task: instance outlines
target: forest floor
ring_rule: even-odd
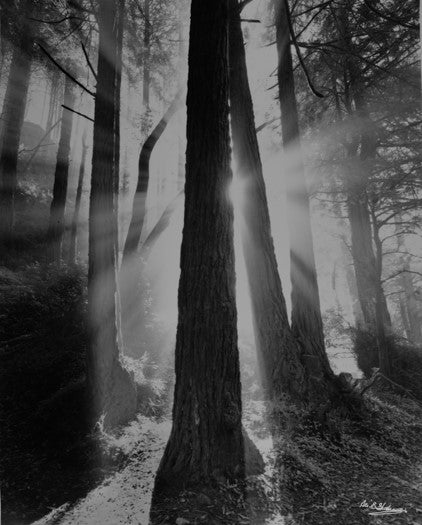
[[[170,365],[150,365],[143,359],[128,358],[124,361],[137,373],[141,401],[137,419],[114,435],[106,434],[99,428],[95,434],[87,433],[84,406],[84,372],[86,348],[86,268],[63,266],[59,271],[48,265],[26,264],[0,268],[0,410],[2,525],[66,525],[148,525],[155,474],[170,430],[170,412],[173,375]],[[223,524],[287,525],[422,525],[422,410],[420,404],[397,394],[372,388],[365,394],[359,413],[355,418],[338,410],[331,410],[324,424],[318,423],[311,413],[289,413],[292,423],[274,448],[263,405],[256,387],[255,366],[246,359],[250,351],[241,340],[244,425],[266,461],[266,473],[247,479],[246,500],[239,499],[240,487],[223,487],[214,495],[186,492],[155,510],[155,525]],[[393,515],[372,515],[363,502],[384,504],[406,511]],[[150,329],[160,350],[166,334],[157,339],[157,324]],[[158,369],[161,376],[157,379],[151,371]]]
[[[266,473],[249,481],[248,494],[253,494],[252,499],[239,507],[219,504],[203,494],[184,493],[159,511],[160,520],[154,522],[168,525],[207,524],[305,525],[422,524],[422,462],[412,454],[420,451],[421,424],[412,420],[411,414],[419,410],[412,404],[404,400],[406,431],[412,434],[404,443],[395,428],[390,428],[390,436],[383,436],[384,448],[369,436],[350,436],[344,441],[348,431],[345,427],[342,432],[343,443],[335,443],[323,436],[311,435],[306,431],[294,443],[286,441],[283,450],[283,477],[274,465],[275,457],[262,415],[262,406],[258,403],[248,407],[246,426],[267,462]],[[70,503],[54,510],[33,525],[91,525],[148,524],[154,478],[171,426],[168,418],[155,421],[141,415],[116,438],[108,437],[114,447],[120,448],[129,458],[128,463],[75,503]],[[374,502],[397,509],[402,508],[407,512],[394,515],[370,515],[371,510],[364,506],[365,500],[369,506]],[[397,400],[392,398],[387,402],[391,410]],[[373,397],[374,404],[384,403]],[[250,490],[259,485],[260,491]]]

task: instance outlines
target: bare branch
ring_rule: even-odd
[[[295,18],[303,15],[316,9],[325,7],[326,6],[330,4],[331,4],[332,0],[329,0],[316,5],[304,10],[304,11],[297,13],[293,14]]]
[[[81,41],[81,46],[86,60],[87,64],[93,75],[95,79],[96,81],[97,79],[97,74],[90,60],[89,56],[85,47],[83,43]]]
[[[270,120],[265,122],[257,127],[256,128],[256,133],[260,132],[262,130],[269,125],[278,120],[278,118],[276,117],[271,119]]]
[[[406,273],[415,274],[422,277],[422,273],[417,271],[402,269],[387,277],[381,281],[383,283],[400,275],[403,273]]]
[[[290,13],[290,9],[287,0],[284,0],[286,9],[287,17],[288,24],[290,33],[300,64],[305,75],[309,86],[311,90],[316,96],[320,98],[324,98],[324,96],[318,91],[314,87],[311,79],[303,59],[297,40],[295,35]]]
[[[37,43],[37,44],[46,56],[55,64],[57,68],[61,71],[69,78],[80,87],[89,94],[95,98],[95,93],[91,91],[85,86],[76,79],[57,62],[40,43]]]
[[[95,120],[85,114],[82,113],[75,110],[74,109],[67,106],[63,104],[62,105],[63,108],[76,114],[83,117],[92,122]]]

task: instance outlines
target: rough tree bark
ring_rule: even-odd
[[[204,486],[216,480],[244,478],[244,446],[241,421],[241,390],[237,341],[233,231],[233,210],[228,194],[228,187],[231,181],[228,110],[228,0],[192,0],[187,105],[187,143],[185,216],[181,254],[181,270],[178,299],[179,316],[176,343],[176,380],[171,435],[157,473],[155,494],[190,486]]]
[[[312,235],[309,199],[301,150],[298,112],[295,91],[293,65],[290,45],[289,12],[288,0],[275,0],[275,7],[276,43],[277,43],[279,100],[281,109],[282,137],[286,159],[294,157],[289,163],[285,174],[290,240],[291,281],[292,285],[291,302],[292,300],[291,326],[293,334],[302,346],[302,359],[307,373],[318,382],[331,382],[333,375],[325,349],[324,337]]]
[[[237,176],[242,182],[242,241],[252,304],[255,337],[263,387],[270,396],[281,391],[296,397],[306,396],[306,388],[301,360],[301,351],[291,332],[274,249],[264,180],[254,120],[253,106],[247,73],[245,52],[239,10],[238,0],[230,0],[229,54],[230,58],[230,106],[233,153],[237,163]]]
[[[95,102],[94,130],[89,225],[88,309],[90,336],[87,364],[88,388],[92,399],[94,420],[101,414],[105,415],[104,422],[105,426],[113,426],[127,421],[134,415],[136,407],[136,389],[132,378],[122,365],[119,354],[117,319],[118,312],[117,303],[116,269],[117,261],[117,205],[116,182],[118,166],[116,159],[116,142],[115,138],[118,125],[116,121],[116,105],[120,100],[117,92],[119,64],[119,33],[122,29],[122,19],[118,17],[120,0],[100,0],[99,5],[99,50],[97,76],[97,90]]]
[[[86,128],[83,133],[82,144],[82,150],[80,167],[79,171],[78,182],[75,200],[75,206],[71,226],[69,253],[69,263],[71,264],[76,261],[77,253],[77,242],[78,228],[79,216],[82,194],[83,185],[85,176],[85,170],[88,147],[86,136]]]
[[[70,158],[70,144],[72,132],[73,120],[73,113],[67,109],[63,108],[60,136],[54,179],[53,196],[50,209],[50,213],[49,226],[47,234],[48,248],[48,257],[51,262],[59,262],[61,257],[62,240],[64,231],[64,219],[67,194],[69,166]],[[66,77],[65,81],[64,100],[64,105],[68,107],[72,108],[75,100],[73,82],[70,78]]]
[[[17,167],[20,135],[25,112],[31,69],[33,40],[29,31],[21,28],[19,41],[13,51],[3,108],[3,127],[0,160],[0,243],[11,245],[13,238],[14,212],[14,202],[17,185]],[[27,17],[32,9],[30,0],[22,0],[19,7],[22,18]]]

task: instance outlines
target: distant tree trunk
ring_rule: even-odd
[[[422,329],[420,316],[418,315],[415,296],[415,291],[412,276],[408,273],[410,268],[409,259],[405,257],[402,258],[403,272],[400,277],[400,282],[403,292],[403,297],[402,298],[404,310],[404,314],[407,318],[407,324],[406,331],[408,339],[416,345],[422,345]]]
[[[138,247],[144,223],[146,207],[145,207],[149,181],[149,165],[152,152],[159,139],[164,132],[168,123],[172,117],[180,107],[182,103],[182,93],[179,92],[162,118],[144,143],[139,157],[138,170],[138,180],[132,207],[132,215],[125,243],[123,255],[123,261],[135,253]]]
[[[149,234],[143,243],[140,250],[140,257],[146,260],[155,244],[161,235],[167,228],[170,224],[172,216],[181,204],[184,198],[184,190],[180,190],[179,192],[167,206],[163,212],[161,216],[154,227]]]
[[[73,122],[73,113],[63,108],[62,120],[59,144],[54,179],[53,198],[51,204],[49,226],[47,234],[49,260],[59,262],[61,257],[61,249],[64,230],[64,219],[67,194],[68,179],[70,156],[70,146]],[[74,103],[75,98],[73,86],[73,81],[66,77],[65,83],[64,100],[64,105],[72,108]]]
[[[31,155],[27,161],[24,168],[23,169],[23,174],[25,175],[28,171],[33,161],[41,147],[44,145],[44,141],[49,137],[54,128],[56,128],[61,121],[61,116],[53,125],[49,127],[37,145],[34,149]]]
[[[243,207],[242,212],[242,241],[252,304],[255,337],[263,387],[269,395],[282,391],[299,398],[306,393],[300,348],[291,333],[273,243],[263,174],[255,127],[253,108],[246,67],[246,59],[241,26],[238,0],[230,0],[231,11],[229,36],[230,70],[230,103],[233,152],[237,165],[237,175],[242,182]]]
[[[122,27],[122,20],[118,18],[120,0],[100,0],[99,5],[99,43],[97,92],[95,102],[93,150],[89,222],[88,311],[90,331],[90,341],[87,364],[88,387],[93,401],[93,418],[105,413],[104,425],[111,426],[126,422],[133,416],[136,408],[136,389],[132,378],[122,365],[119,354],[117,319],[118,311],[116,303],[117,289],[116,281],[117,249],[116,181],[118,166],[116,159],[116,104],[120,101],[116,92],[118,84],[119,32]]]
[[[342,236],[341,248],[342,254],[342,261],[345,267],[346,281],[349,292],[355,324],[355,326],[361,326],[363,320],[362,311],[360,305],[357,289],[356,278],[354,271],[353,265],[350,261],[351,254],[346,242],[345,236]],[[342,223],[339,228],[343,228],[345,227]]]
[[[143,49],[144,54],[143,67],[142,99],[145,118],[145,124],[144,131],[148,132],[149,128],[150,106],[150,47],[151,33],[150,10],[150,0],[144,0],[144,35],[143,42],[144,46]]]
[[[69,263],[71,264],[76,261],[77,253],[77,240],[79,216],[81,201],[83,185],[85,176],[85,170],[88,147],[86,137],[86,129],[83,134],[82,143],[82,150],[80,167],[79,172],[78,182],[75,201],[75,206],[72,221],[71,228],[69,252]]]
[[[22,32],[19,44],[15,47],[13,52],[3,107],[3,127],[0,160],[0,242],[10,246],[13,236],[14,214],[14,202],[17,185],[17,165],[21,130],[24,118],[31,69],[32,39],[27,32]],[[21,5],[22,13],[27,7],[24,1]]]
[[[292,288],[291,299],[292,303],[291,322],[292,333],[303,347],[303,362],[308,374],[316,380],[322,382],[331,381],[333,374],[326,354],[320,304],[312,234],[309,199],[301,150],[298,112],[295,91],[293,66],[290,46],[289,13],[288,0],[275,0],[275,18],[278,59],[278,80],[281,114],[283,146],[286,155],[287,169],[285,175],[290,241],[291,278]]]
[[[241,393],[238,349],[233,234],[233,210],[227,191],[231,181],[228,106],[229,89],[228,68],[228,6],[226,0],[192,0],[187,105],[187,151],[185,197],[185,214],[181,256],[181,272],[178,297],[179,315],[176,344],[176,378],[171,435],[157,473],[155,494],[188,486],[203,486],[219,480],[244,478],[244,446],[241,421]]]
[[[391,377],[393,371],[389,348],[389,342],[387,336],[386,328],[391,326],[391,322],[387,308],[386,300],[382,284],[383,252],[382,242],[379,233],[379,228],[374,208],[371,207],[373,235],[376,252],[376,270],[375,279],[376,293],[375,300],[376,322],[376,328],[378,348],[378,358],[380,370],[386,377]]]
[[[417,311],[415,296],[415,291],[412,274],[410,272],[410,256],[404,253],[400,255],[400,262],[402,270],[398,280],[402,290],[402,294],[400,294],[400,309],[407,338],[415,344],[422,345],[422,326]],[[396,229],[396,233],[398,240],[398,250],[405,253],[406,249],[404,235],[397,224]],[[400,222],[404,219],[400,213],[398,217]]]
[[[57,109],[60,91],[61,85],[61,76],[60,71],[56,67],[51,73],[51,78],[50,82],[51,84],[49,104],[46,128],[47,130],[51,128],[56,118]],[[48,135],[49,139],[48,140],[52,140],[52,135],[51,133]]]
[[[339,28],[341,41],[344,51],[344,59],[345,81],[349,83],[348,88],[355,107],[354,111],[350,106],[349,110],[355,118],[354,127],[354,138],[347,147],[347,153],[349,161],[349,168],[345,185],[348,203],[348,209],[351,232],[351,248],[355,271],[358,294],[364,321],[362,328],[377,335],[378,345],[378,359],[375,355],[371,359],[375,364],[379,364],[382,372],[386,375],[390,374],[391,364],[388,355],[388,348],[386,336],[386,327],[390,326],[391,322],[381,281],[382,273],[382,251],[379,241],[377,226],[375,217],[371,228],[371,216],[368,199],[368,184],[377,148],[377,139],[375,127],[369,116],[369,111],[364,96],[365,85],[362,81],[361,74],[353,52],[353,45],[348,22],[348,10],[349,4],[347,0],[339,6],[338,12]],[[373,248],[374,241],[377,251],[376,257]]]

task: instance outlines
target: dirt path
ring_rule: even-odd
[[[123,524],[140,525],[147,525],[155,473],[162,455],[171,427],[170,422],[155,423],[143,416],[126,428],[124,434],[115,441],[126,453],[130,453],[130,459],[127,466],[107,479],[84,498],[72,506],[67,504],[55,510],[40,520],[36,521],[33,525],[117,525]]]

